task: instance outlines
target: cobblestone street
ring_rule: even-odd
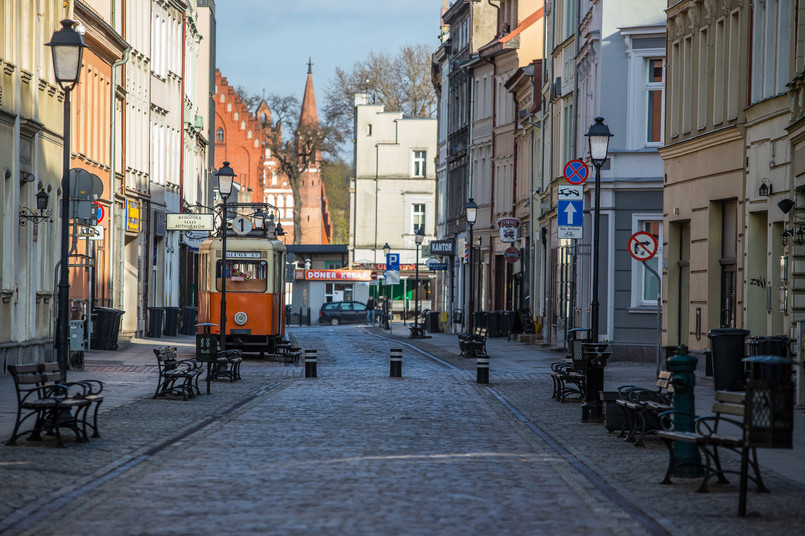
[[[786,518],[741,519],[736,517],[737,490],[697,496],[686,481],[670,488],[657,485],[667,455],[661,445],[635,450],[598,426],[578,424],[578,406],[550,401],[550,380],[544,372],[502,371],[487,388],[475,384],[473,362],[427,349],[430,357],[413,350],[405,341],[395,341],[360,327],[294,329],[291,334],[302,348],[318,348],[318,378],[304,378],[304,367],[249,360],[243,367],[243,382],[214,382],[211,395],[189,400],[151,400],[152,391],[102,413],[102,438],[58,450],[47,444],[0,448],[0,475],[5,485],[0,493],[0,533],[13,534],[331,534],[336,535],[467,534],[733,534],[768,533],[787,534],[804,519],[796,512],[804,490],[768,474],[772,495],[750,494],[750,509],[789,511]],[[98,362],[95,367],[150,388],[156,374]],[[404,347],[403,379],[389,378],[389,349]]]

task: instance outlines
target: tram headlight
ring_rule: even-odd
[[[242,326],[246,323],[248,319],[247,315],[243,312],[239,312],[234,315],[234,322],[238,325]]]

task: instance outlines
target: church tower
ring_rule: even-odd
[[[326,198],[325,188],[321,178],[321,151],[317,149],[315,158],[311,160],[299,180],[299,188],[301,204],[301,218],[302,244],[329,244],[331,237],[331,223]],[[309,60],[307,77],[298,126],[302,129],[312,126],[318,127],[318,119],[312,75],[312,62]]]

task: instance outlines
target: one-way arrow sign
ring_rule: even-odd
[[[581,227],[582,223],[582,200],[558,200],[558,224],[561,226],[570,226]]]

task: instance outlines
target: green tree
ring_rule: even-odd
[[[349,233],[349,182],[352,170],[348,163],[341,160],[325,161],[322,166],[322,179],[325,185],[328,203],[332,224],[332,244],[347,244]]]

